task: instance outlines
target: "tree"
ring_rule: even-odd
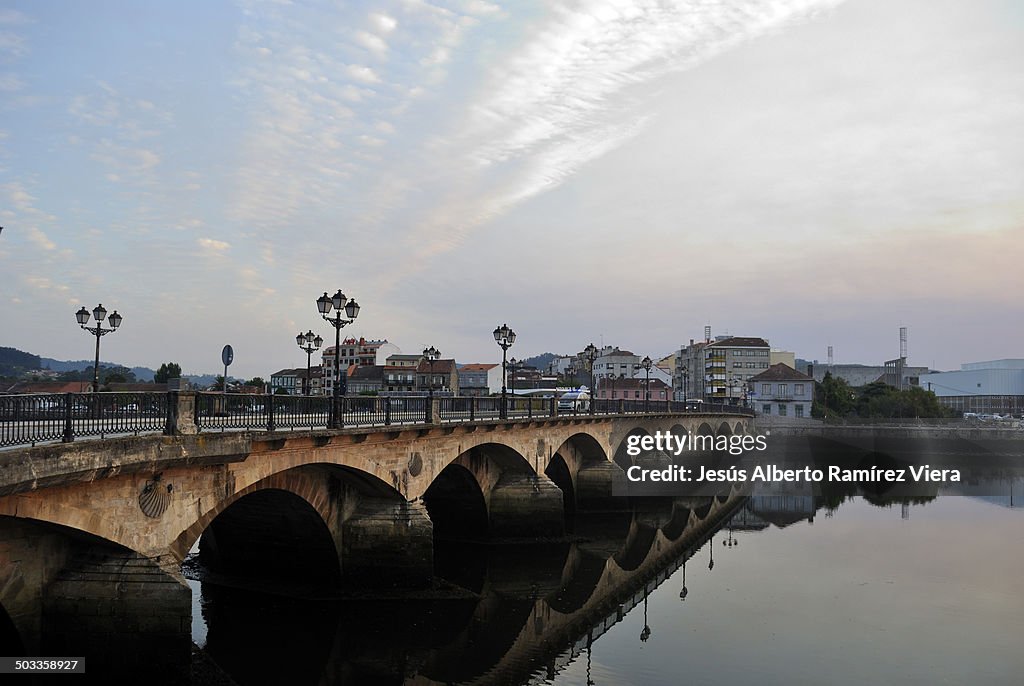
[[[833,377],[830,372],[826,372],[822,382],[815,384],[815,399],[812,408],[812,416],[820,418],[827,416],[843,417],[852,413],[856,396],[853,390],[844,379]]]
[[[246,381],[245,385],[257,387],[261,389],[261,390],[266,388],[266,381],[261,377],[258,376]]]
[[[181,368],[179,364],[172,362],[168,363],[163,363],[155,373],[154,378],[154,383],[167,383],[170,378],[181,378]]]

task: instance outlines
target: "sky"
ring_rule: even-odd
[[[409,353],[433,346],[462,363],[501,361],[490,331],[506,321],[519,335],[509,354],[574,353],[593,341],[660,358],[704,333],[765,337],[773,347],[823,362],[832,344],[836,363],[878,364],[899,354],[899,326],[908,327],[910,364],[955,370],[962,362],[1024,356],[1024,4],[1013,0],[719,0],[531,2],[468,0],[174,2],[5,0],[0,10],[0,344],[57,359],[91,359],[95,340],[77,329],[75,311],[101,303],[124,317],[120,331],[102,339],[101,357],[133,366],[178,362],[186,373],[217,373],[224,343],[235,349],[231,375],[247,378],[305,364],[294,335],[311,329],[333,343],[334,328],[319,319],[315,299],[340,289],[363,308],[343,334],[387,339]]]

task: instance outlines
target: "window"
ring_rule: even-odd
[[[794,384],[794,395],[803,397],[804,393],[804,384]]]
[[[804,404],[796,404],[794,409],[794,413],[796,417],[800,418],[804,417]]]
[[[762,408],[762,413],[765,415],[770,415],[771,413],[771,405],[769,404],[764,404]]]
[[[778,393],[780,396],[784,396],[788,395],[788,384],[779,383],[778,386]]]
[[[735,368],[741,368],[743,367],[743,363],[739,361],[734,361],[733,366]]]
[[[746,362],[746,368],[754,368],[756,367],[756,363],[752,362]]]
[[[761,391],[762,395],[771,395],[772,389],[772,384],[762,384]]]
[[[778,416],[787,416],[787,406],[784,404],[780,403],[778,406]]]

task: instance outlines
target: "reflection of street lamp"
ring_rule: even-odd
[[[104,329],[102,323],[107,314],[107,310],[100,304],[93,310],[92,315],[96,321],[96,326],[92,327],[86,326],[91,316],[84,306],[76,313],[76,318],[81,328],[96,337],[94,372],[93,387],[93,393],[98,392],[99,387],[98,372],[100,341],[101,337],[118,329],[123,319],[116,310],[109,317],[110,329]]]
[[[645,356],[639,366],[645,370],[645,386],[644,409],[645,414],[648,410],[649,400],[649,391],[650,371],[652,367],[652,361],[649,356]]]
[[[710,544],[709,548],[710,552],[710,559],[708,567],[709,571],[713,569],[714,565],[713,553],[714,549],[713,542],[713,535],[710,540]]]
[[[502,381],[500,418],[507,418],[507,350],[515,342],[516,336],[515,332],[506,325],[508,324],[504,324],[493,331],[493,336],[496,343],[501,347],[503,352],[502,369]]]
[[[647,611],[647,594],[645,591],[644,604],[644,626],[640,634],[640,638],[641,642],[646,642],[649,638],[652,632],[652,631],[648,624]]]
[[[316,335],[310,330],[305,334],[300,333],[296,337],[296,342],[300,348],[307,353],[307,373],[304,382],[304,392],[303,394],[307,396],[311,394],[311,381],[310,377],[311,363],[311,354],[320,348],[323,342],[322,336]]]
[[[594,362],[597,356],[598,350],[594,344],[590,343],[583,351],[585,360],[588,360],[590,373],[590,393],[592,399],[590,405],[592,415],[595,411],[596,395],[594,367]]]
[[[439,359],[440,353],[437,349],[432,346],[423,350],[423,354],[429,366],[429,397],[432,402],[433,396],[433,387],[434,383],[433,376],[433,365],[436,360]]]
[[[723,541],[723,546],[730,547],[730,548],[738,545],[738,540],[735,539],[733,535],[733,528],[731,524],[729,525],[727,540]]]
[[[340,407],[341,387],[342,383],[340,337],[340,331],[345,326],[353,322],[358,315],[360,307],[354,299],[347,299],[340,289],[330,298],[326,292],[316,301],[320,313],[323,319],[334,326],[336,330],[335,358],[336,366],[336,377],[333,392],[333,398],[331,416],[329,428],[342,428],[344,419]],[[333,307],[336,315],[332,318],[329,314]],[[343,312],[347,319],[342,318]]]
[[[688,594],[688,590],[686,585],[685,574],[686,563],[685,558],[682,567],[682,580],[681,589],[679,595],[680,600],[683,601],[685,600]]]

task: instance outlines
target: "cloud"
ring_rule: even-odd
[[[354,80],[364,84],[377,84],[381,82],[380,77],[369,67],[361,65],[350,65],[345,68],[345,73]]]
[[[230,244],[224,241],[208,238],[197,239],[197,243],[205,254],[210,255],[220,254],[226,251],[231,247]]]
[[[28,239],[44,250],[49,251],[55,250],[57,246],[43,231],[35,227],[30,227],[27,231]]]
[[[386,56],[388,52],[388,45],[380,36],[364,31],[358,31],[355,36],[355,42],[365,48],[379,58]]]

